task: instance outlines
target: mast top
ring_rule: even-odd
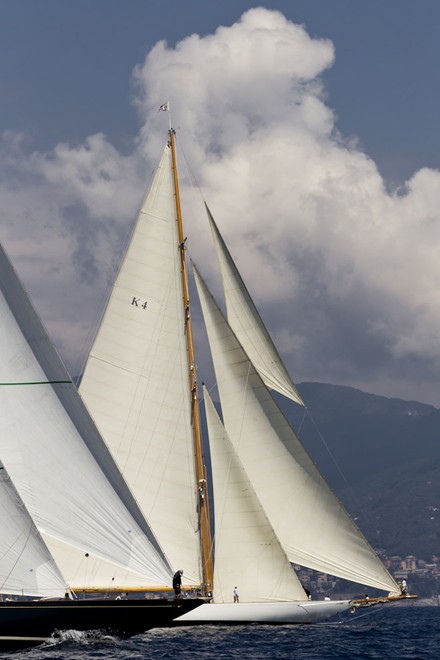
[[[171,118],[170,103],[168,100],[167,102],[162,104],[158,109],[158,112],[166,112],[168,113],[169,125],[169,132],[173,131],[172,130]]]

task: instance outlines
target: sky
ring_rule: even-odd
[[[290,0],[254,3],[241,0],[0,0],[0,237],[72,376],[80,372],[139,206],[166,139],[167,117],[156,109],[168,100],[181,154],[182,196],[189,251],[217,293],[215,262],[203,212],[194,208],[205,198],[295,382],[314,381],[353,386],[368,392],[440,405],[440,264],[438,256],[440,237],[440,80],[440,4],[435,0]]]

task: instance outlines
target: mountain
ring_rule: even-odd
[[[298,388],[307,406],[306,412],[298,406],[290,417],[303,443],[374,547],[382,549],[389,556],[396,555],[405,556],[410,554],[426,560],[431,560],[432,555],[440,555],[440,410],[430,405],[364,393],[353,388],[317,383],[301,383]]]

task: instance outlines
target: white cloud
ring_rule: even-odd
[[[142,122],[135,151],[123,157],[103,135],[90,136],[82,146],[59,145],[51,154],[29,153],[8,135],[4,155],[0,202],[8,217],[3,233],[44,316],[71,364],[113,267],[126,229],[139,204],[145,175],[162,149],[167,124],[164,113],[157,114],[158,106],[169,99],[178,138],[207,200],[251,289],[264,307],[265,320],[279,338],[282,350],[294,361],[296,378],[348,383],[368,390],[433,401],[430,380],[440,375],[438,333],[440,309],[437,303],[440,273],[437,254],[440,220],[440,173],[426,168],[414,174],[403,190],[388,192],[374,162],[352,142],[340,136],[332,109],[328,107],[320,76],[335,61],[332,42],[311,38],[303,27],[294,24],[277,12],[259,8],[247,11],[237,23],[204,37],[193,34],[173,47],[159,41],[134,72],[137,108]],[[207,229],[191,238],[190,230],[206,225],[202,211],[187,218],[190,247],[201,267],[211,271]],[[190,203],[201,196],[183,186],[184,203]]]

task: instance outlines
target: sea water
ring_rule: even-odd
[[[195,660],[216,659],[265,660],[269,659],[288,660],[317,660],[394,659],[435,660],[440,657],[440,607],[400,606],[388,606],[362,610],[349,617],[323,624],[307,625],[214,627],[209,626],[167,629],[156,629],[122,642],[107,636],[67,632],[64,638],[27,651],[1,656],[13,660],[83,660],[102,659],[109,660],[168,659]]]

